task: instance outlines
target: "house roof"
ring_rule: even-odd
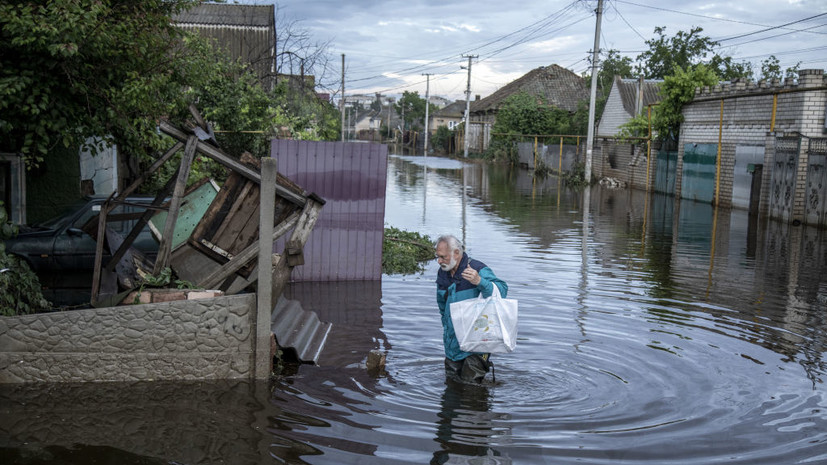
[[[253,5],[231,4],[201,3],[192,8],[181,12],[174,17],[175,22],[181,24],[209,26],[236,26],[259,27],[269,27],[275,23],[274,10],[274,5]]]
[[[616,76],[614,84],[618,91],[625,111],[631,115],[636,115],[636,105],[638,98],[638,90],[639,80],[623,78]],[[642,88],[643,107],[660,101],[659,90],[661,84],[664,80],[644,80]]]
[[[496,110],[507,97],[522,92],[542,97],[551,105],[572,112],[576,111],[579,101],[588,98],[589,94],[585,80],[576,74],[555,64],[537,68],[501,88],[488,97],[471,103],[471,112],[482,112]]]
[[[438,117],[442,117],[463,118],[466,106],[466,100],[458,100],[435,112],[433,116]]]

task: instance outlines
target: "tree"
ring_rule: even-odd
[[[185,103],[182,87],[193,83],[204,71],[188,64],[188,50],[181,46],[182,31],[171,23],[171,15],[199,2],[195,0],[147,0],[136,2],[130,0],[22,1],[2,2],[0,8],[0,150],[22,154],[28,163],[38,163],[51,148],[60,143],[67,147],[80,146],[91,136],[103,137],[119,146],[122,152],[141,154],[159,146],[160,138],[155,132],[156,118],[173,113]]]
[[[665,36],[666,27],[656,27],[653,32],[658,36],[645,42],[650,48],[636,57],[639,63],[639,72],[649,79],[662,79],[673,72],[678,67],[686,69],[693,65],[701,62],[719,43],[699,34],[704,30],[700,27],[692,27],[689,32],[680,31],[672,38]]]
[[[425,107],[426,103],[424,99],[420,97],[417,91],[412,92],[408,91],[404,91],[402,96],[394,106],[397,113],[404,115],[404,122],[406,127],[413,127],[418,130],[421,122],[424,127]],[[429,111],[432,115],[437,109],[435,105],[430,104]]]
[[[799,67],[801,63],[799,61],[794,67],[788,67],[783,73],[778,58],[771,54],[769,57],[761,62],[761,79],[767,80],[780,79],[787,77],[797,77]]]
[[[660,140],[677,140],[680,125],[683,120],[682,107],[693,100],[695,88],[715,85],[718,81],[718,76],[709,66],[698,64],[687,69],[675,68],[673,74],[666,76],[660,90],[661,102],[654,109],[652,117],[652,130]],[[632,137],[642,137],[647,135],[648,129],[647,115],[639,115],[622,126],[621,136]]]
[[[607,57],[601,62],[597,85],[600,93],[605,99],[608,95],[612,86],[615,77],[630,78],[635,77],[634,65],[632,59],[627,56],[621,56],[618,50],[610,49],[607,54]]]
[[[722,57],[719,55],[715,54],[710,61],[709,65],[716,73],[721,80],[729,81],[733,81],[737,79],[752,79],[754,76],[752,65],[751,63],[744,61],[737,63],[733,62],[732,57]]]
[[[315,82],[322,88],[334,90],[339,85],[338,76],[331,78],[335,80],[335,85],[327,83],[327,76],[332,69],[329,49],[330,41],[316,41],[307,29],[301,27],[300,22],[283,14],[281,9],[277,4],[276,9],[276,31],[275,70],[276,74],[303,75],[311,75],[315,77]]]
[[[540,97],[523,92],[512,95],[505,99],[498,109],[496,120],[492,129],[493,133],[515,135],[520,134],[539,135],[562,134],[569,134],[571,127],[571,116],[568,111],[550,106]]]

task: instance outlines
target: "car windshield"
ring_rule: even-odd
[[[80,200],[64,209],[62,213],[52,218],[32,225],[33,228],[48,229],[58,229],[62,227],[72,220],[72,219],[80,208],[89,203],[89,200]],[[89,208],[89,212],[84,213],[87,219],[91,216],[91,208]]]

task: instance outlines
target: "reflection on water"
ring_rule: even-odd
[[[445,379],[440,325],[435,300],[436,263],[429,263],[422,274],[383,277],[382,282],[306,283],[290,285],[286,295],[335,325],[317,366],[305,366],[270,383],[208,383],[11,387],[0,388],[0,462],[5,463],[288,463],[292,464],[509,463],[672,464],[725,463],[753,464],[819,463],[827,461],[827,399],[824,392],[827,300],[825,231],[770,222],[746,214],[638,191],[591,188],[588,215],[582,213],[583,191],[571,191],[556,178],[535,179],[522,170],[429,157],[393,157],[389,161],[386,224],[431,235],[462,232],[470,255],[483,261],[509,283],[509,296],[520,300],[520,325],[517,352],[493,357],[498,383],[484,387],[462,385]],[[366,353],[375,349],[387,354],[386,371],[376,374],[365,370]]]

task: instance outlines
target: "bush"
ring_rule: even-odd
[[[391,227],[384,229],[383,253],[382,258],[382,273],[387,274],[411,274],[424,272],[424,262],[434,259],[434,246],[432,241],[428,236]]]
[[[15,256],[6,254],[4,242],[0,242],[0,315],[11,316],[35,313],[50,307],[50,303],[44,299],[41,290],[41,286],[38,278],[25,261]],[[0,202],[0,239],[4,240],[17,234],[17,228],[8,221],[8,217],[2,202]]]

